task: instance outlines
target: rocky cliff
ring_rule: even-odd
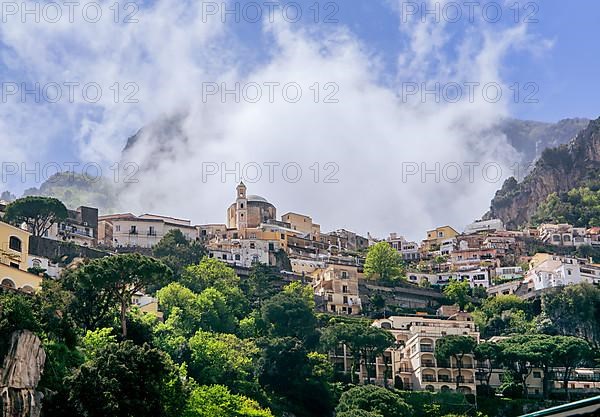
[[[10,348],[4,359],[2,368],[0,368],[0,386],[2,417],[39,417],[41,412],[41,402],[43,395],[36,390],[44,368],[46,357],[41,341],[38,337],[28,330],[22,330],[12,333],[10,341]]]
[[[550,148],[545,150],[530,174],[520,184],[513,178],[508,179],[497,193],[492,201],[490,210],[483,218],[500,218],[509,226],[514,228],[527,224],[541,203],[552,193],[562,193],[591,181],[599,179],[600,165],[600,118],[593,121],[570,142],[555,148]]]

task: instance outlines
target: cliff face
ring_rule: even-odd
[[[592,122],[569,143],[555,148],[550,148],[545,150],[530,174],[520,184],[513,178],[508,179],[492,200],[490,211],[483,218],[501,218],[506,225],[514,228],[527,224],[541,203],[552,193],[561,193],[582,185],[588,181],[599,179],[600,165],[600,118]]]
[[[39,417],[41,413],[41,402],[43,395],[36,390],[44,368],[46,356],[39,338],[28,330],[15,331],[11,336],[9,351],[4,359],[3,366],[0,370],[0,389],[3,417]]]

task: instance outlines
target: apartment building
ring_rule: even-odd
[[[249,268],[255,263],[260,263],[271,266],[276,264],[276,260],[274,254],[282,248],[278,240],[240,239],[233,239],[231,240],[222,240],[210,243],[207,247],[210,257],[216,258],[228,263]]]
[[[190,221],[166,216],[162,216],[151,214],[145,214],[140,216],[136,216],[130,213],[99,216],[99,231],[98,236],[99,240],[103,245],[111,247],[134,247],[151,248],[161,240],[169,231],[179,229],[189,240],[195,240],[198,236],[198,232],[195,226],[192,226]]]
[[[339,314],[358,315],[362,310],[362,303],[360,298],[358,285],[359,275],[357,266],[337,264],[330,264],[326,268],[317,270],[313,274],[313,287],[315,294],[323,298],[325,303],[325,308],[328,313]]]
[[[469,282],[470,288],[481,287],[487,288],[491,285],[490,278],[490,274],[489,270],[481,268],[475,268],[456,272],[432,273],[407,272],[408,281],[420,285],[430,284],[429,285],[443,286],[447,285],[450,281],[455,280],[463,282]]]
[[[446,361],[438,361],[435,357],[435,350],[436,344],[441,338],[451,335],[460,335],[469,336],[479,342],[480,336],[470,314],[463,312],[458,312],[449,317],[439,318],[416,316],[395,316],[375,321],[372,325],[390,331],[397,341],[397,348],[388,349],[385,360],[378,359],[376,365],[376,383],[383,383],[385,374],[393,378],[387,381],[390,386],[394,385],[413,390],[444,391],[455,390],[457,379],[459,383],[459,391],[466,393],[474,393],[476,389],[475,370],[475,362],[472,355],[467,355],[462,359],[461,375],[459,376],[457,364],[454,359]]]
[[[590,239],[586,238],[586,229],[573,227],[572,225],[566,224],[543,224],[538,227],[539,239],[544,243],[556,246],[578,246],[590,243]]]
[[[291,226],[291,229],[301,232],[304,236],[306,238],[313,241],[320,241],[320,225],[313,222],[311,217],[304,215],[290,212],[281,216],[282,222],[287,223]]]
[[[455,238],[459,234],[456,230],[449,226],[442,226],[432,230],[427,231],[427,237],[423,241],[421,247],[422,253],[439,250],[440,245],[445,241]]]
[[[492,220],[478,221],[474,222],[466,226],[464,233],[467,234],[473,234],[487,232],[506,231],[505,227],[501,219],[490,219]]]
[[[410,242],[406,240],[403,236],[401,236],[396,233],[391,233],[387,240],[388,243],[401,254],[404,261],[418,261],[420,258],[419,247],[418,243],[414,242]]]
[[[588,260],[584,259],[542,253],[538,253],[531,258],[530,265],[530,269],[525,276],[524,281],[526,283],[537,291],[549,288],[557,287],[585,282],[598,285],[600,284],[600,265],[592,263]]]
[[[32,293],[40,288],[42,278],[37,275],[27,272],[28,267],[29,237],[32,235],[27,231],[0,221],[0,285],[7,288],[20,290],[26,292]]]

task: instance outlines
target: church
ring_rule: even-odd
[[[275,206],[262,197],[257,195],[246,195],[247,188],[242,181],[236,188],[237,194],[236,201],[230,205],[227,211],[227,228],[241,230],[257,228],[262,224],[276,219],[276,210]]]

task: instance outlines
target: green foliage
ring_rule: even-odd
[[[384,417],[409,417],[413,415],[412,409],[402,398],[399,394],[394,391],[371,385],[357,386],[343,393],[336,409],[336,413],[346,413],[349,415],[358,410],[362,410],[368,412],[372,415]]]
[[[274,417],[269,410],[261,408],[257,402],[243,396],[233,394],[224,386],[215,385],[213,386],[203,386],[195,388],[187,401],[186,408],[183,417]]]
[[[314,311],[315,302],[312,289],[308,286],[304,286],[298,282],[294,282],[284,288],[284,290],[264,303],[261,309],[262,315],[262,319],[267,325],[269,334],[273,337],[294,337],[312,346],[316,343],[317,334],[316,329],[316,319]]]
[[[404,275],[403,263],[401,254],[393,248],[386,242],[380,242],[370,247],[369,247],[365,262],[364,269],[365,274],[370,278],[380,279],[383,281],[391,281],[399,278]]]
[[[180,279],[181,284],[196,293],[201,293],[207,289],[212,288],[217,290],[226,298],[229,308],[238,319],[243,318],[248,312],[248,302],[243,292],[240,287],[240,279],[232,268],[221,261],[213,258],[204,257],[198,265],[192,265],[185,268]]]
[[[82,339],[81,343],[81,347],[86,360],[91,360],[97,357],[99,352],[107,345],[117,343],[117,339],[113,332],[113,328],[103,328],[92,331],[88,330]]]
[[[593,190],[587,187],[575,188],[566,193],[558,194],[554,193],[548,196],[545,202],[540,205],[532,219],[532,223],[536,225],[543,223],[566,223],[571,224],[577,227],[587,227],[600,226],[600,190]]]
[[[321,340],[322,344],[329,349],[333,349],[340,345],[346,345],[353,357],[353,363],[352,376],[354,379],[359,365],[362,364],[366,367],[368,377],[373,374],[372,369],[372,365],[377,357],[383,355],[386,349],[394,345],[395,339],[388,331],[369,325],[364,325],[361,323],[337,323],[324,329],[322,333]]]
[[[206,254],[206,250],[202,244],[196,241],[191,241],[178,229],[173,229],[166,233],[163,237],[153,248],[153,255],[162,261],[173,270],[175,277],[180,277],[185,267],[191,265],[198,265],[202,259]]]
[[[65,381],[70,388],[69,402],[80,415],[91,417],[103,417],[108,415],[118,417],[147,416],[169,416],[167,404],[171,404],[170,396],[176,394],[181,396],[182,392],[173,392],[170,379],[179,377],[166,356],[159,351],[146,346],[138,346],[129,341],[121,343],[109,343],[100,348],[91,359],[87,361]],[[182,410],[170,410],[175,413]],[[174,417],[178,414],[170,414]]]
[[[455,335],[450,335],[439,339],[436,343],[435,356],[438,361],[444,362],[448,361],[451,357],[455,359],[456,366],[458,370],[458,376],[462,376],[462,361],[464,356],[468,354],[472,354],[477,344],[476,340],[469,336]],[[458,390],[461,382],[457,379],[456,382],[456,389]]]
[[[105,323],[111,315],[111,310],[119,309],[122,332],[123,337],[127,337],[127,314],[133,295],[143,289],[151,285],[159,285],[167,280],[172,273],[170,269],[160,261],[136,253],[95,259],[72,271],[65,276],[65,286],[74,293],[73,315],[81,319],[81,323],[85,329],[90,330],[98,328],[100,324]]]
[[[42,236],[56,223],[65,220],[68,215],[67,209],[62,202],[57,199],[48,197],[31,196],[16,200],[8,205],[5,209],[3,220],[12,224],[18,226],[24,222],[29,225],[34,236]]]
[[[473,314],[474,319],[480,330],[483,337],[500,336],[516,333],[525,333],[534,331],[535,325],[532,321],[531,304],[515,295],[500,295],[484,300],[482,304]]]
[[[199,383],[203,385],[226,385],[236,393],[255,396],[260,390],[257,383],[257,362],[259,350],[254,342],[240,339],[230,334],[221,334],[199,331],[188,341],[190,352],[189,374]]]
[[[563,335],[578,336],[588,341],[596,350],[600,349],[600,296],[600,289],[592,285],[583,283],[564,287],[547,292],[542,297],[542,305],[543,311],[542,320],[545,327],[543,331]]]
[[[470,287],[469,283],[465,281],[458,281],[453,279],[445,286],[443,291],[446,296],[450,299],[450,301],[458,305],[461,311],[464,311],[465,307],[469,301]]]

